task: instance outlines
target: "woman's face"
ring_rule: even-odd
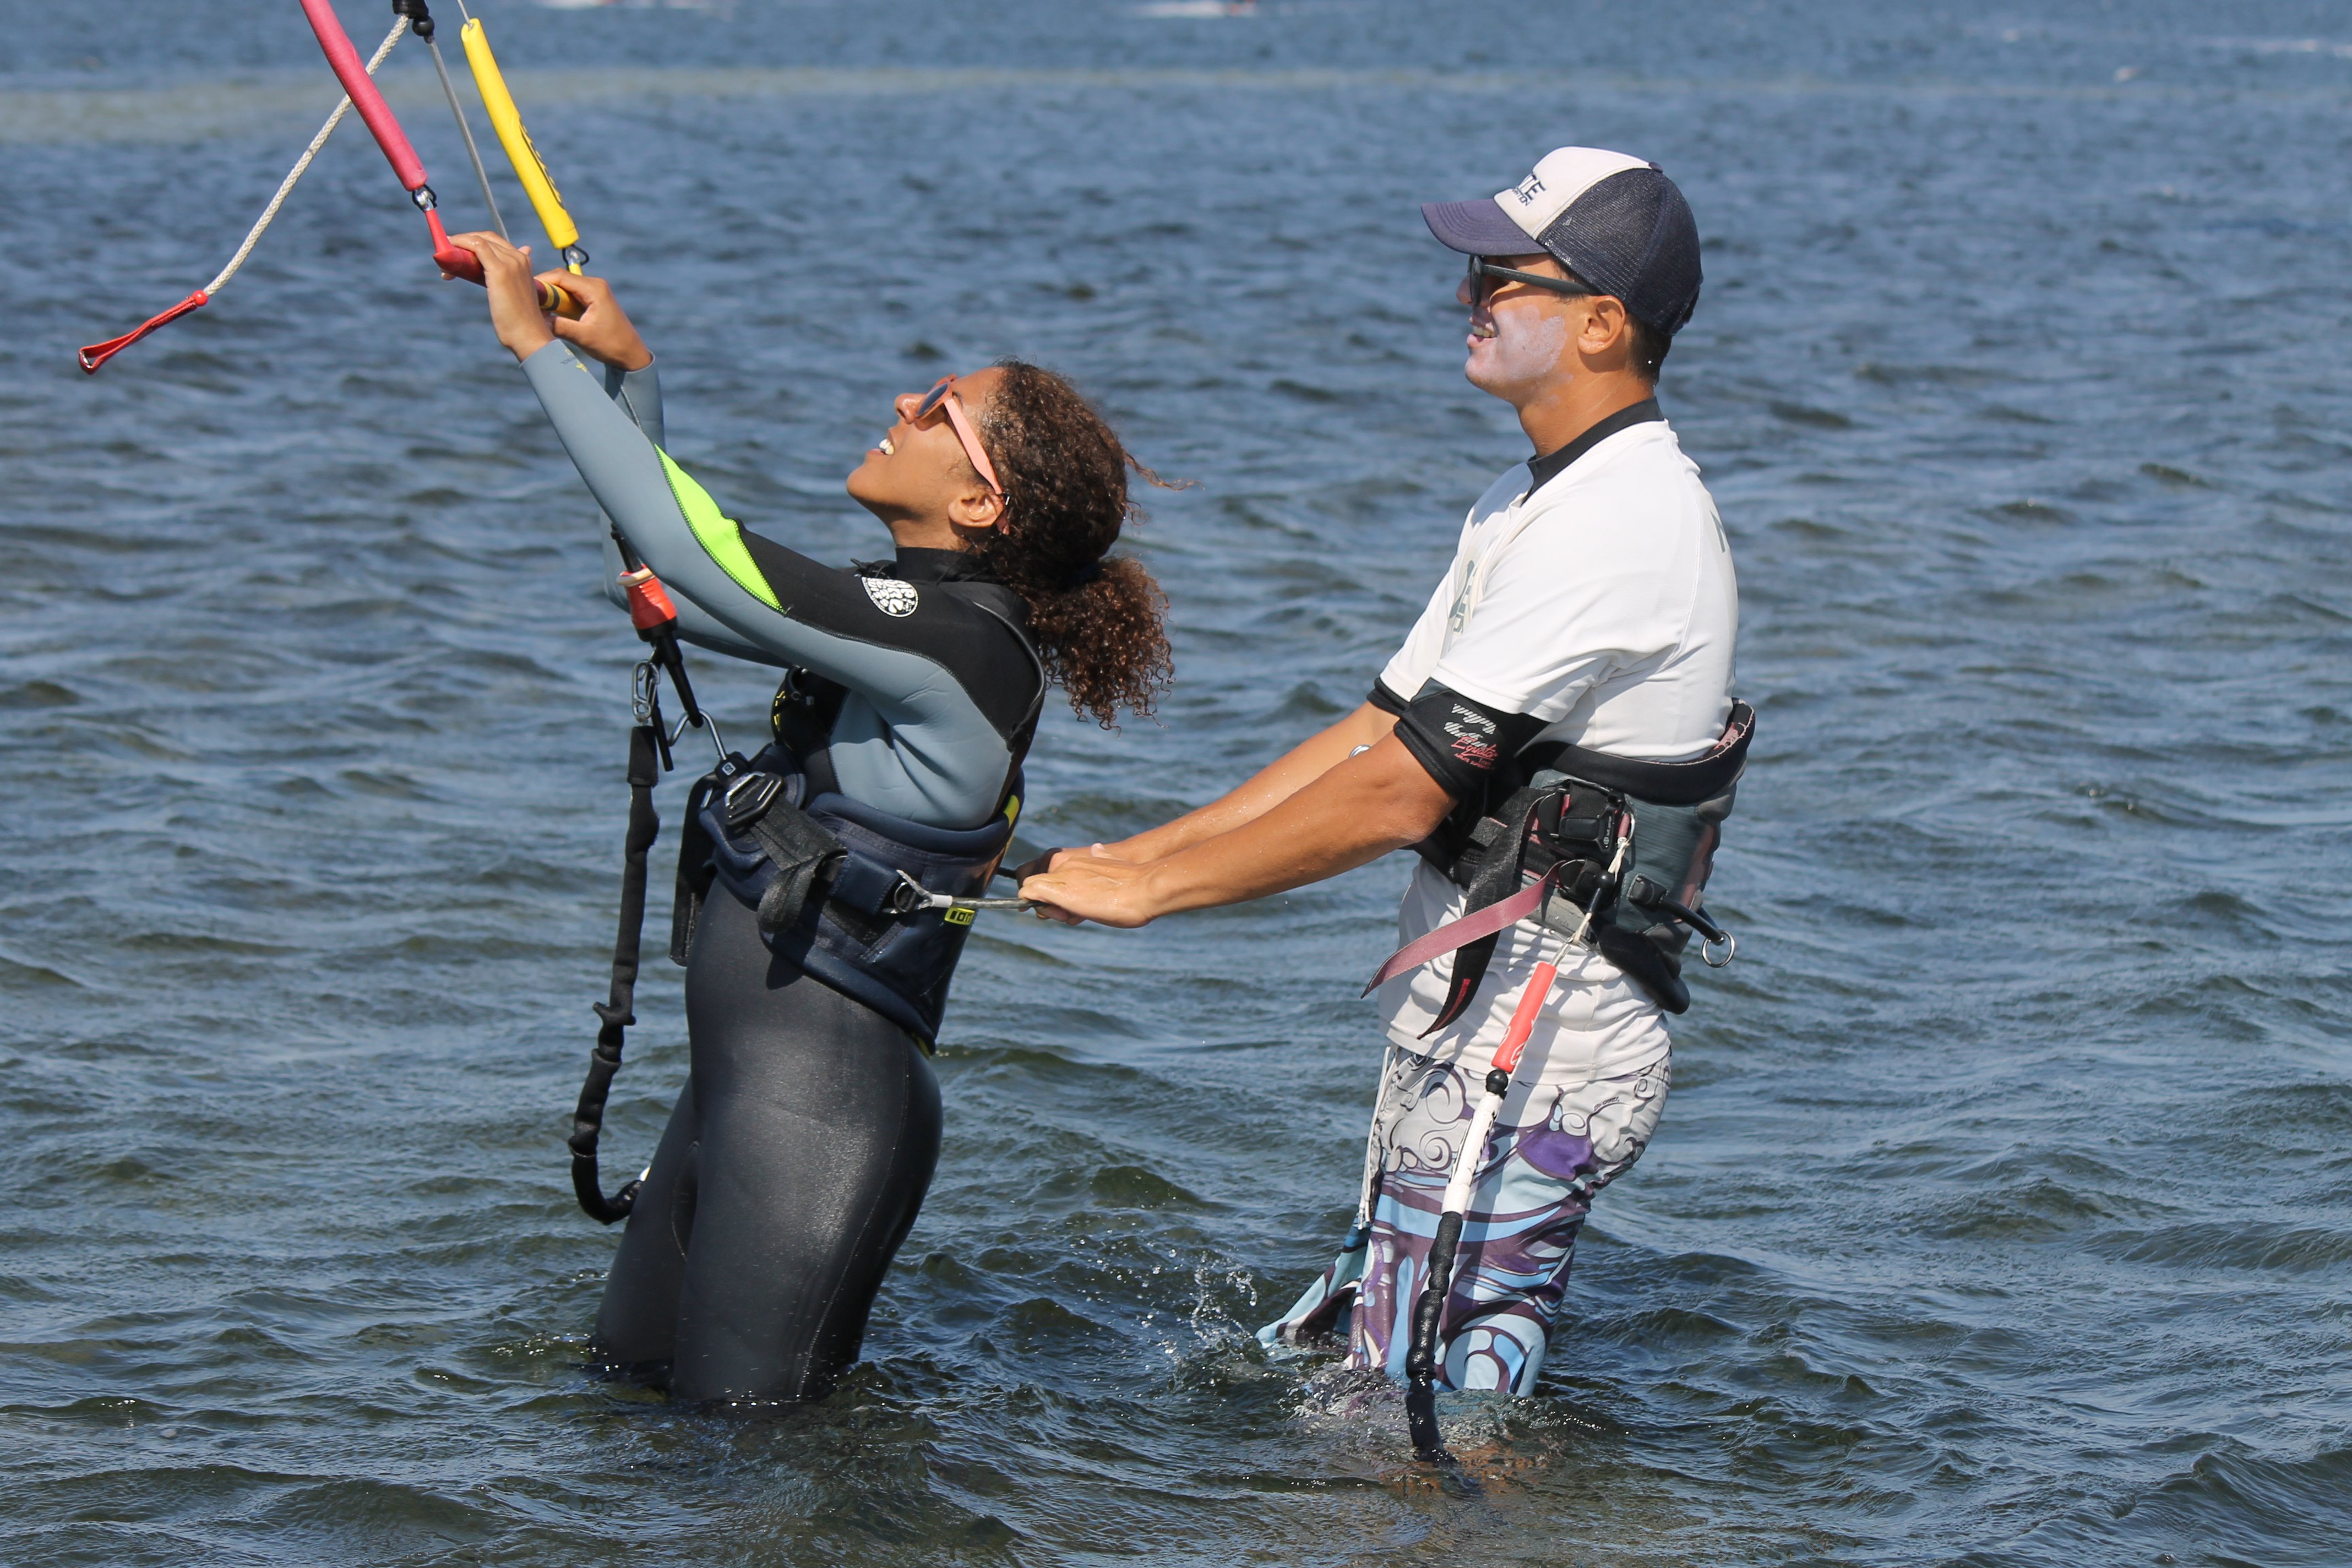
[[[950,523],[960,528],[985,530],[996,521],[1002,505],[972,467],[944,408],[936,408],[918,425],[908,422],[926,395],[919,391],[901,394],[893,400],[894,421],[845,480],[848,494],[886,522]],[[976,422],[984,421],[987,405],[1003,379],[1003,372],[992,367],[957,379],[950,395],[961,397],[966,413]]]

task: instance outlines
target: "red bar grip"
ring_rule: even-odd
[[[1557,975],[1556,966],[1548,961],[1538,963],[1518,1005],[1493,1065],[1507,1074],[1515,1073],[1524,1047],[1532,1032],[1535,1021]]]
[[[100,343],[81,347],[79,352],[79,363],[85,374],[93,374],[114,355],[171,321],[206,304],[210,297],[206,291],[200,289],[172,308],[152,318],[130,332]]]
[[[485,273],[476,254],[453,244],[436,210],[425,214],[434,247],[433,257],[443,271],[480,286],[486,283]],[[573,295],[561,288],[541,282],[536,285],[541,310],[576,321],[584,314],[585,306]]]
[[[619,581],[624,587],[634,626],[641,632],[654,630],[677,619],[677,612],[674,605],[651,568],[642,568],[622,574]]]
[[[330,64],[404,188],[414,192],[426,184],[425,171],[337,16],[331,0],[301,0],[302,6]]]
[[[478,285],[485,284],[485,277],[479,259],[472,252],[455,246],[450,239],[438,212],[428,210],[425,214],[433,247],[433,257],[443,271]]]

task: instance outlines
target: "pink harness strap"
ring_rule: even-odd
[[[1367,995],[1390,979],[1478,940],[1498,932],[1538,911],[1556,882],[1560,868],[1557,865],[1534,884],[1514,895],[1471,912],[1432,931],[1398,950],[1383,963],[1360,994]]]

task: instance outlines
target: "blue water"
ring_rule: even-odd
[[[617,879],[629,637],[599,599],[590,505],[467,289],[437,283],[383,160],[347,130],[223,298],[85,382],[70,357],[209,278],[334,97],[294,5],[0,5],[0,126],[14,184],[0,282],[0,1121],[15,1186],[0,1228],[0,1557],[12,1564],[835,1563],[2337,1564],[2352,1562],[2352,773],[2351,19],[2323,5],[1431,5],[1271,0],[1234,18],[1100,3],[480,7],[593,251],[662,353],[674,447],[742,518],[829,559],[872,553],[881,535],[838,491],[893,393],[1013,352],[1077,376],[1151,464],[1200,486],[1159,497],[1138,543],[1173,599],[1180,680],[1158,726],[1048,722],[1031,769],[1036,844],[1123,833],[1202,800],[1360,698],[1440,572],[1467,500],[1523,448],[1507,413],[1460,381],[1454,259],[1425,239],[1413,204],[1501,189],[1549,145],[1580,140],[1654,156],[1685,185],[1706,237],[1708,288],[1662,394],[1720,502],[1745,588],[1741,675],[1762,732],[1711,899],[1742,944],[1677,1030],[1675,1094],[1655,1145],[1597,1207],[1539,1394],[1448,1408],[1475,1491],[1414,1470],[1394,1405],[1335,1393],[1325,1363],[1269,1363],[1246,1331],[1298,1290],[1346,1220],[1378,1041],[1355,985],[1386,948],[1402,859],[1283,899],[1118,934],[991,918],[967,956],[941,1054],[947,1152],[848,1384],[808,1409],[681,1411],[583,1364],[610,1238],[572,1206],[561,1141],[591,1036]],[[648,1152],[686,1059],[675,970],[653,965],[607,1140],[615,1170]],[[455,219],[480,214],[421,49],[404,44],[384,74]],[[698,677],[725,721],[755,724],[764,683],[706,659]],[[366,44],[389,18],[343,5]]]

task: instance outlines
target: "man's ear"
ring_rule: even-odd
[[[1585,307],[1585,317],[1578,346],[1586,360],[1622,359],[1631,363],[1631,321],[1622,300],[1612,295],[1592,295],[1577,301]]]

